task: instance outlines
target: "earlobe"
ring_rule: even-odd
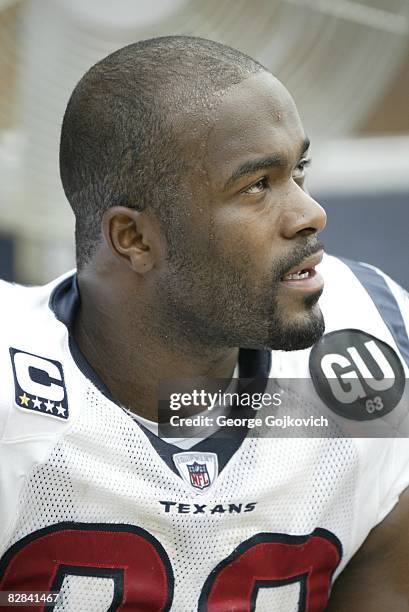
[[[154,264],[151,250],[149,242],[149,229],[142,212],[120,206],[109,208],[104,214],[102,224],[102,229],[105,240],[112,254],[130,267],[135,272],[141,274],[145,274],[152,269]]]

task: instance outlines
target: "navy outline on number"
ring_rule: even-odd
[[[67,576],[82,576],[112,579],[114,584],[113,596],[110,607],[107,610],[107,612],[115,612],[121,603],[124,593],[123,569],[103,568],[99,567],[70,565],[60,564],[57,571],[54,581],[50,589],[51,592],[60,592],[65,578]],[[55,603],[52,605],[44,608],[44,612],[52,612],[54,609]]]
[[[165,570],[168,583],[168,590],[167,599],[164,605],[162,612],[169,612],[173,602],[174,594],[174,578],[173,569],[169,558],[162,544],[151,534],[143,528],[128,524],[108,523],[91,523],[61,522],[38,530],[31,533],[14,543],[6,552],[0,560],[0,581],[14,556],[28,544],[42,537],[51,533],[62,532],[67,530],[80,531],[93,531],[129,533],[145,538],[154,548],[158,554],[163,564]],[[114,596],[109,611],[116,609],[111,606],[114,603],[117,592],[115,588],[116,583],[114,578]],[[59,564],[54,583],[55,583],[59,574],[59,567],[71,567],[65,564]],[[44,607],[44,612],[48,612],[54,609],[55,605]],[[123,570],[116,568],[106,568],[110,571],[119,571],[123,573]],[[79,567],[74,565],[76,573]],[[78,566],[85,569],[89,566]],[[121,604],[120,600],[117,605]]]
[[[322,528],[316,528],[314,531],[306,535],[299,536],[280,533],[262,532],[255,535],[243,542],[227,557],[223,560],[211,571],[202,588],[199,599],[197,612],[207,612],[208,597],[212,587],[220,572],[232,562],[236,560],[244,553],[252,548],[255,544],[272,543],[281,543],[291,545],[302,544],[306,542],[312,537],[322,537],[334,545],[338,552],[339,556],[339,561],[330,575],[331,579],[342,558],[343,554],[343,549],[341,541],[331,532]],[[249,612],[255,612],[256,600],[259,588],[263,587],[269,587],[284,586],[299,581],[300,583],[300,594],[297,612],[303,612],[305,608],[306,585],[307,573],[303,573],[296,576],[292,576],[284,579],[260,581],[255,580],[255,585],[250,597],[250,605]]]

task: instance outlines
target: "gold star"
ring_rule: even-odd
[[[28,407],[28,402],[29,404],[30,399],[27,395],[26,397],[25,391],[24,394],[21,396],[19,396],[20,402],[21,400],[21,405],[23,405]]]

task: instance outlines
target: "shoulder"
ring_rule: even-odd
[[[50,301],[54,288],[64,281],[68,277],[72,276],[73,270],[59,277],[46,285],[38,286],[26,286],[15,283],[9,283],[0,279],[0,328],[2,335],[0,338],[0,343],[4,343],[3,339],[5,335],[15,337],[19,335],[20,328],[22,333],[26,333],[30,326],[37,320],[47,317],[51,322],[55,317],[50,307]],[[34,331],[31,327],[30,332]]]
[[[390,347],[406,372],[409,367],[409,300],[408,293],[381,270],[368,264],[329,256],[325,256],[320,271],[323,275],[325,282],[325,289],[320,304],[324,316],[326,329],[324,337],[317,345],[321,348],[339,347],[352,342],[364,345],[364,350],[380,342]],[[312,351],[318,353],[317,348]]]
[[[407,291],[400,286],[380,269],[366,263],[353,261],[348,259],[335,257],[326,255],[323,260],[320,270],[324,277],[325,283],[322,305],[325,309],[331,309],[339,316],[340,312],[353,313],[355,317],[359,317],[360,309],[366,306],[372,307],[370,315],[377,312],[380,317],[389,324],[397,314],[400,319],[404,319],[406,326],[408,326],[409,314],[409,300]]]
[[[84,403],[87,387],[76,366],[69,349],[69,330],[56,316],[50,302],[55,288],[63,286],[63,281],[72,277],[70,273],[43,287],[26,287],[0,282],[0,519],[0,541],[2,536],[2,529],[11,524],[17,507],[19,493],[25,478],[35,466],[44,462],[62,437],[70,431]]]
[[[64,376],[64,363],[67,355],[67,330],[56,318],[49,305],[50,299],[54,289],[68,274],[47,285],[39,287],[27,287],[0,281],[0,440],[4,441],[22,437],[25,431],[28,436],[33,436],[38,429],[40,434],[43,430],[42,423],[44,419],[34,419],[45,409],[45,402],[49,401],[57,403],[62,394],[61,387]]]
[[[325,334],[304,356],[306,369],[313,382],[316,393],[326,406],[345,422],[345,427],[357,434],[361,430],[364,437],[376,437],[383,433],[385,437],[393,437],[409,431],[408,381],[409,377],[409,302],[405,290],[377,268],[365,264],[328,257],[324,263],[323,270],[326,286],[320,303],[325,321]]]

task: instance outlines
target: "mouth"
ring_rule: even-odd
[[[299,264],[288,271],[281,279],[282,284],[289,288],[306,292],[319,291],[323,289],[324,283],[322,276],[316,271],[315,267],[322,261],[324,252],[321,250],[316,253],[306,258]]]

